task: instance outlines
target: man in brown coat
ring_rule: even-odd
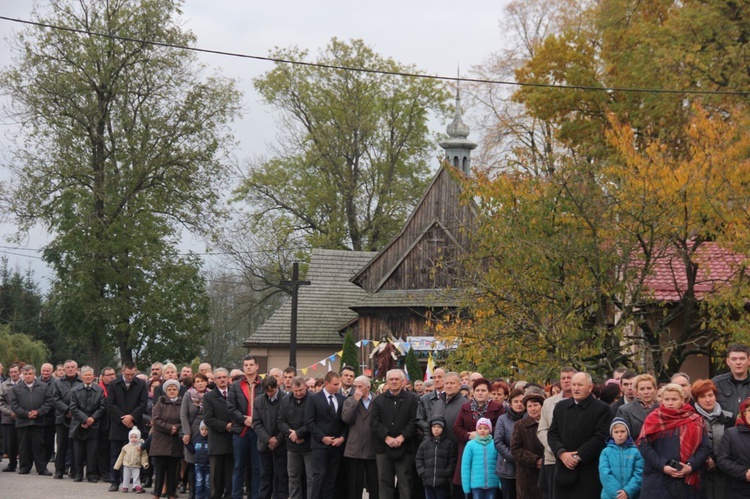
[[[363,375],[356,378],[353,385],[354,389],[353,393],[345,400],[342,412],[342,418],[343,422],[350,425],[349,432],[349,438],[345,445],[344,457],[347,458],[347,497],[361,499],[364,485],[366,480],[369,496],[373,498],[378,497],[378,479],[375,447],[371,424],[372,404],[373,398],[370,379]]]

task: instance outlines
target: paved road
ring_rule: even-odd
[[[28,475],[19,475],[14,472],[0,472],[0,497],[6,498],[23,497],[30,499],[83,499],[106,498],[114,499],[124,495],[121,493],[107,493],[109,483],[101,482],[94,484],[86,482],[76,483],[67,476],[62,480],[55,480],[50,476],[40,476],[33,471]],[[143,495],[134,495],[132,499],[151,497],[145,494]],[[54,466],[50,463],[49,470],[54,472]],[[7,460],[3,460],[1,468],[7,464]],[[127,495],[123,497],[131,497]]]

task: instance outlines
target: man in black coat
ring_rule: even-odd
[[[73,441],[74,453],[74,469],[75,481],[81,482],[83,478],[83,468],[85,462],[87,481],[94,483],[98,482],[97,450],[98,446],[99,424],[106,414],[106,402],[103,389],[94,382],[94,369],[85,365],[81,370],[82,383],[77,386],[72,390],[70,398],[70,411],[72,415],[70,427],[70,437]]]
[[[393,369],[386,373],[387,391],[374,399],[371,420],[372,431],[375,437],[376,460],[378,469],[380,497],[394,497],[395,490],[394,483],[396,476],[398,479],[399,498],[410,498],[415,478],[412,471],[415,466],[416,453],[418,446],[416,417],[419,400],[417,395],[404,389],[406,381],[404,371]]]
[[[62,479],[66,471],[66,458],[69,446],[69,441],[70,425],[72,418],[72,414],[70,411],[70,394],[73,389],[79,386],[82,382],[77,373],[77,363],[73,360],[66,360],[64,364],[65,375],[53,383],[49,389],[51,393],[51,401],[56,413],[55,420],[57,446],[54,479]]]
[[[289,494],[285,437],[278,424],[278,414],[282,395],[277,378],[269,375],[262,381],[261,386],[263,393],[255,398],[252,425],[257,436],[261,467],[261,481],[259,491],[259,498],[264,499],[276,498],[287,499]]]
[[[120,481],[119,471],[113,469],[122,448],[128,441],[128,432],[137,425],[144,435],[143,416],[146,411],[147,403],[147,388],[145,382],[136,378],[137,368],[133,362],[128,361],[123,364],[121,371],[121,376],[110,382],[108,393],[107,408],[110,424],[109,438],[110,442],[110,492],[117,492]]]
[[[29,474],[33,464],[40,475],[53,475],[46,469],[47,457],[44,442],[44,417],[52,408],[51,401],[47,395],[47,386],[43,383],[36,379],[36,370],[32,365],[27,365],[22,368],[22,382],[16,384],[12,390],[11,408],[15,416],[15,423],[19,441],[19,474]]]
[[[229,372],[223,368],[217,368],[214,374],[215,388],[206,394],[203,399],[203,420],[208,429],[208,447],[210,471],[210,498],[215,499],[228,498],[232,496],[233,446],[232,441],[232,424],[227,402],[229,378]]]
[[[345,441],[348,434],[348,427],[342,420],[341,416],[345,397],[339,392],[340,386],[340,375],[334,371],[329,371],[324,378],[324,388],[320,392],[310,395],[305,408],[305,425],[312,437],[311,448],[313,463],[312,484],[310,485],[311,495],[310,499],[331,498],[335,497],[336,478],[343,454]]]
[[[559,402],[554,408],[552,421],[547,437],[548,444],[556,459],[554,499],[597,499],[601,496],[602,487],[599,477],[598,468],[599,458],[609,436],[609,427],[612,417],[611,410],[607,404],[594,398],[591,393],[593,386],[592,377],[587,373],[579,372],[572,377],[571,384],[572,397]]]
[[[258,366],[256,358],[250,354],[243,358],[243,377],[230,385],[227,398],[229,412],[233,423],[233,450],[234,466],[232,480],[232,493],[234,499],[243,499],[243,487],[246,482],[246,477],[249,471],[250,477],[248,488],[250,499],[258,499],[260,476],[260,461],[257,436],[252,427],[252,412],[255,399],[260,392],[260,378],[258,374]]]
[[[306,482],[307,497],[311,496],[312,471],[313,465],[311,450],[310,434],[305,424],[305,410],[309,397],[305,377],[293,377],[290,394],[281,400],[278,417],[278,424],[286,439],[287,457],[287,467],[289,482],[289,499],[301,499],[304,495],[303,486]]]

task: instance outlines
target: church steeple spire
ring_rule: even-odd
[[[460,100],[460,89],[458,81],[457,83],[456,94],[455,115],[453,121],[448,125],[446,130],[449,138],[439,144],[446,152],[446,157],[450,164],[461,171],[466,175],[470,175],[470,169],[471,151],[478,146],[467,138],[470,132],[469,128],[463,121]]]

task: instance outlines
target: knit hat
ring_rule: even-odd
[[[165,393],[168,386],[173,385],[177,387],[179,389],[180,384],[177,380],[171,379],[166,381],[162,384],[162,388]]]
[[[488,427],[491,433],[492,429],[492,425],[491,421],[487,418],[479,418],[476,424],[477,429],[478,427],[483,425]]]
[[[611,435],[613,429],[615,425],[624,425],[628,434],[629,438],[631,436],[630,432],[630,428],[628,423],[624,418],[620,417],[615,417],[612,421],[609,428],[609,434]]]
[[[437,425],[438,425],[444,428],[445,426],[445,421],[443,417],[438,416],[433,418],[430,421],[430,426]]]
[[[129,438],[134,435],[140,440],[141,438],[141,434],[140,430],[136,427],[133,427],[129,432],[128,436]]]
[[[201,421],[199,427],[199,429],[207,428],[207,427],[204,422],[205,421]]]

